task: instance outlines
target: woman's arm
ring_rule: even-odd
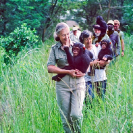
[[[109,60],[107,61],[102,60],[98,61],[99,60],[95,60],[92,62],[90,62],[90,66],[98,66],[102,67],[108,64],[109,64],[110,61]]]
[[[48,73],[52,73],[61,74],[67,74],[73,77],[81,77],[85,75],[85,74],[78,70],[77,69],[75,70],[71,69],[73,70],[67,70],[59,68],[53,65],[50,65],[46,68],[48,68]]]
[[[52,73],[61,74],[67,74],[73,77],[76,77],[76,70],[71,69],[73,70],[67,70],[59,68],[53,65],[50,65],[46,68],[48,68],[48,73]]]
[[[62,69],[57,67],[53,65],[50,65],[46,68],[48,68],[48,73],[52,73],[63,74],[68,74],[69,72],[69,70]]]
[[[107,65],[108,63],[109,65],[110,60],[107,61],[101,60],[97,62],[100,67],[103,67]]]
[[[90,66],[93,66],[98,64],[98,60],[93,60],[95,61],[90,62]]]

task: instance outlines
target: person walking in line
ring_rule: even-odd
[[[81,33],[81,31],[77,29],[79,28],[77,26],[73,26],[72,32],[70,33],[70,37],[71,41],[75,42],[79,42],[79,37]]]
[[[113,53],[113,57],[116,59],[117,56],[120,55],[121,44],[120,43],[120,38],[117,32],[115,31],[114,30],[114,21],[113,20],[109,20],[107,23],[108,27],[107,33],[110,38],[112,42],[112,44],[113,48],[112,46]]]
[[[96,46],[100,44],[101,41],[105,39],[105,40],[109,40],[110,42],[110,39],[106,32],[107,28],[107,24],[106,23],[102,17],[103,16],[97,16],[96,21],[96,23],[97,24],[93,25],[93,32],[94,30],[93,38],[93,42],[92,40],[93,44],[96,44]]]
[[[120,29],[120,22],[118,20],[114,20],[114,30],[117,31],[120,37],[121,49],[122,49],[121,56],[124,56],[124,34]]]
[[[95,74],[93,75],[89,74],[90,70],[88,70],[88,71],[84,77],[85,78],[86,86],[86,91],[87,89],[86,94],[87,94],[85,100],[87,99],[87,96],[89,96],[90,104],[91,102],[94,97],[94,88],[96,88],[96,91],[102,98],[104,101],[104,97],[106,90],[106,86],[107,80],[106,73],[105,69],[107,68],[101,69],[96,68],[95,70]],[[101,45],[96,46],[93,44],[92,43],[92,36],[93,38],[92,32],[91,32],[87,30],[83,30],[85,31],[81,32],[80,38],[80,42],[84,44],[86,49],[90,51],[93,55],[93,59],[94,59],[91,63],[90,61],[90,66],[99,66],[99,68],[104,66],[109,63],[106,61],[101,60],[97,60],[98,58],[98,53],[99,53],[101,49]]]
[[[65,23],[61,22],[56,25],[55,32],[55,39],[57,42],[56,44],[52,46],[47,64],[47,68],[49,73],[64,74],[68,74],[64,77],[63,77],[61,81],[57,82],[56,83],[56,93],[57,101],[59,108],[63,125],[63,127],[65,131],[65,133],[71,133],[75,132],[77,133],[81,133],[82,120],[83,116],[82,111],[83,107],[83,103],[85,96],[85,83],[84,76],[85,74],[78,70],[69,70],[61,69],[65,66],[68,66],[67,57],[65,52],[63,48],[64,46],[68,46],[71,53],[72,53],[72,46],[73,44],[70,39],[70,31],[69,26]]]

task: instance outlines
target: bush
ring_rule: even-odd
[[[4,47],[3,49],[0,45],[0,83],[2,79],[1,77],[2,73],[2,69],[4,65],[4,61],[3,56],[5,53]]]
[[[32,30],[29,28],[27,28],[27,24],[25,23],[23,24],[22,24],[20,28],[18,27],[11,33],[10,33],[8,37],[4,38],[3,36],[1,39],[1,44],[4,49],[5,49],[6,53],[6,55],[4,55],[4,61],[6,64],[10,62],[11,64],[11,59],[17,56],[20,51],[26,47],[26,48],[30,48],[30,49],[34,47],[38,44],[38,36],[34,34],[36,33],[35,29],[33,30]]]

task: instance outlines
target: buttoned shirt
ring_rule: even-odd
[[[52,65],[56,65],[57,63],[57,67],[62,68],[65,66],[66,66],[70,65],[68,64],[66,52],[61,48],[62,45],[59,41],[58,43],[52,46],[49,57],[47,64],[47,66]],[[71,41],[70,44],[69,50],[72,55],[72,47],[73,43]]]
[[[65,66],[68,66],[69,65],[67,60],[67,56],[64,50],[60,47],[63,45],[59,42],[56,43],[58,44],[53,45],[51,49],[47,64],[47,66],[51,65],[55,65],[53,66],[57,65],[57,67],[62,68]],[[67,76],[63,77],[61,81],[57,82],[56,83],[56,89],[60,90],[64,90],[71,91],[77,89],[85,89],[85,82],[84,77],[76,78],[71,77],[70,75],[65,75]],[[72,48],[73,42],[70,42],[70,45],[69,50],[72,55]]]

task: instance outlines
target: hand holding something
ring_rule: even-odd
[[[77,69],[75,70],[76,72],[76,77],[79,77],[77,78],[85,76],[85,73],[83,73]]]
[[[69,75],[74,78],[75,76],[76,78],[76,71],[72,69],[73,70],[69,70]]]
[[[99,66],[103,67],[104,66],[108,64],[110,62],[107,61],[102,60],[98,61]]]

